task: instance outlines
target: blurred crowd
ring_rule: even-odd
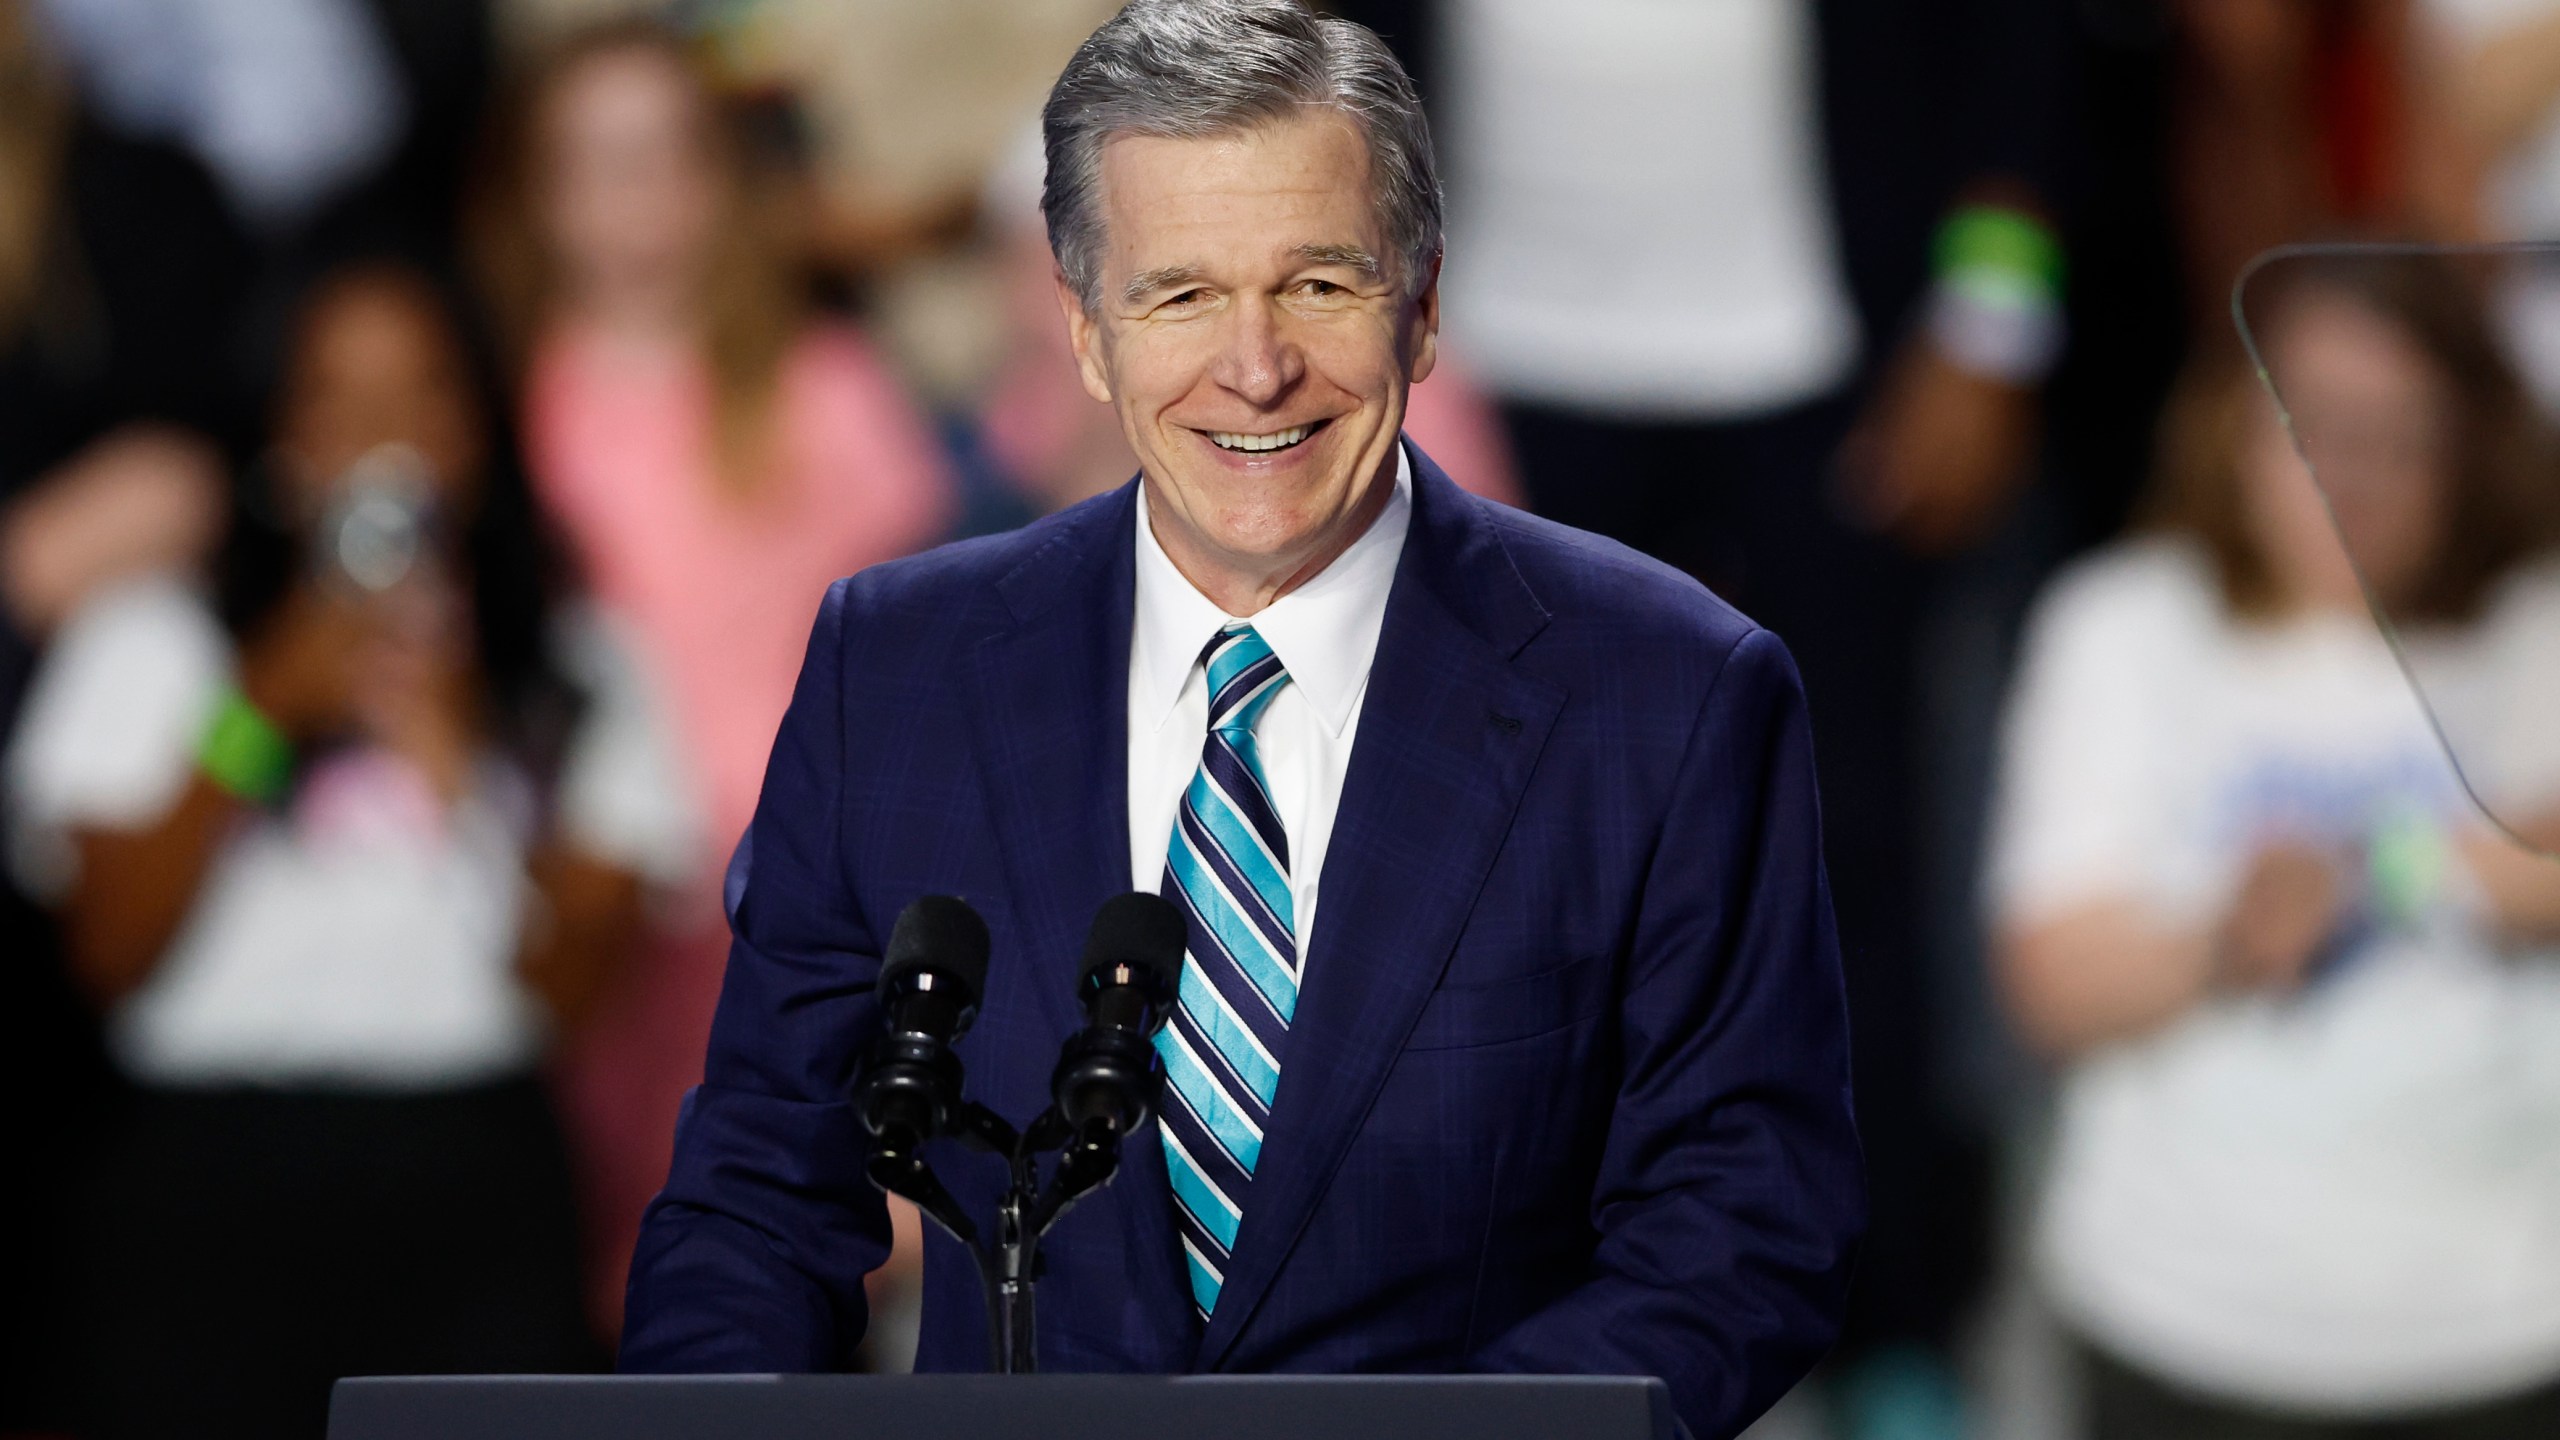
[[[1414,392],[1407,432],[1463,484],[1678,564],[1781,634],[1802,663],[1815,726],[1875,1214],[1842,1347],[1760,1433],[1861,1440],[2560,1435],[2560,863],[2560,698],[2559,266],[2410,254],[2262,267],[2234,321],[2233,284],[2263,250],[2301,240],[2560,241],[2560,0],[1338,0],[1402,54],[1432,110],[1450,211],[1442,366]],[[0,1174],[0,1435],[313,1436],[335,1375],[607,1366],[625,1261],[700,1058],[725,954],[721,885],[828,580],[954,537],[1009,527],[1127,480],[1135,462],[1071,369],[1039,213],[1038,105],[1103,0],[0,0]],[[913,1241],[876,1283],[872,1367],[906,1364]],[[2478,722],[2459,769],[2407,680],[2435,656]]]

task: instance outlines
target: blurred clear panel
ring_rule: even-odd
[[[2516,844],[2560,859],[2560,486],[2552,418],[2560,403],[2560,246],[2319,245],[2270,250],[2245,271],[2233,295],[2234,317],[2263,391],[2227,416],[2225,475],[2199,474],[2179,504],[2188,527],[2204,531],[2236,609],[2276,620],[2303,610],[2368,609],[2450,761],[2454,780],[2471,805]]]

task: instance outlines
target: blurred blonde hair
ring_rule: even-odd
[[[39,44],[20,0],[0,0],[0,339],[14,332],[34,305],[53,218],[65,109],[61,86]]]
[[[2516,564],[2560,539],[2560,483],[2549,433],[2482,312],[2474,280],[2443,254],[2389,251],[2299,261],[2264,271],[2250,284],[2249,323],[2260,337],[2271,335],[2293,307],[2314,296],[2341,298],[2370,312],[2410,337],[2447,383],[2455,440],[2439,549],[2402,594],[2385,597],[2398,620],[2459,621],[2475,618],[2495,583]],[[2263,619],[2283,603],[2276,574],[2253,533],[2243,489],[2242,454],[2254,405],[2267,402],[2257,374],[2238,357],[2218,353],[2190,364],[2164,407],[2156,469],[2140,517],[2149,530],[2187,535],[2201,544],[2216,572],[2226,607],[2234,615]]]
[[[699,297],[699,342],[711,376],[715,401],[714,458],[724,489],[735,498],[759,492],[769,471],[773,403],[782,361],[800,330],[804,314],[801,278],[783,236],[781,203],[772,185],[749,164],[731,113],[680,36],[647,19],[616,19],[572,30],[542,50],[515,76],[494,111],[468,217],[472,258],[506,362],[519,379],[560,300],[559,272],[539,229],[537,191],[544,181],[550,112],[566,82],[589,63],[633,52],[662,59],[682,79],[694,100],[703,152],[715,170],[722,213],[714,224]]]

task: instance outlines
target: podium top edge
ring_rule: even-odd
[[[1366,1386],[1480,1388],[1527,1386],[1547,1388],[1635,1389],[1663,1388],[1662,1380],[1646,1376],[1519,1374],[1375,1373],[1351,1374],[1193,1374],[1173,1375],[1064,1372],[1025,1376],[967,1373],[909,1375],[762,1373],[637,1375],[603,1374],[511,1374],[350,1376],[337,1381],[338,1387],[412,1387],[709,1386],[977,1386],[981,1385],[1204,1386],[1238,1385],[1322,1388]]]

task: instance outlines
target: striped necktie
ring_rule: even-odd
[[[1274,809],[1251,728],[1289,676],[1279,660],[1249,624],[1223,630],[1203,652],[1210,702],[1202,759],[1179,807],[1161,892],[1186,914],[1188,941],[1176,1014],[1156,1038],[1173,1100],[1162,1107],[1163,1142],[1195,1306],[1204,1320],[1215,1307],[1256,1167],[1279,1076],[1279,1056],[1295,1004],[1300,973],[1287,839]]]

